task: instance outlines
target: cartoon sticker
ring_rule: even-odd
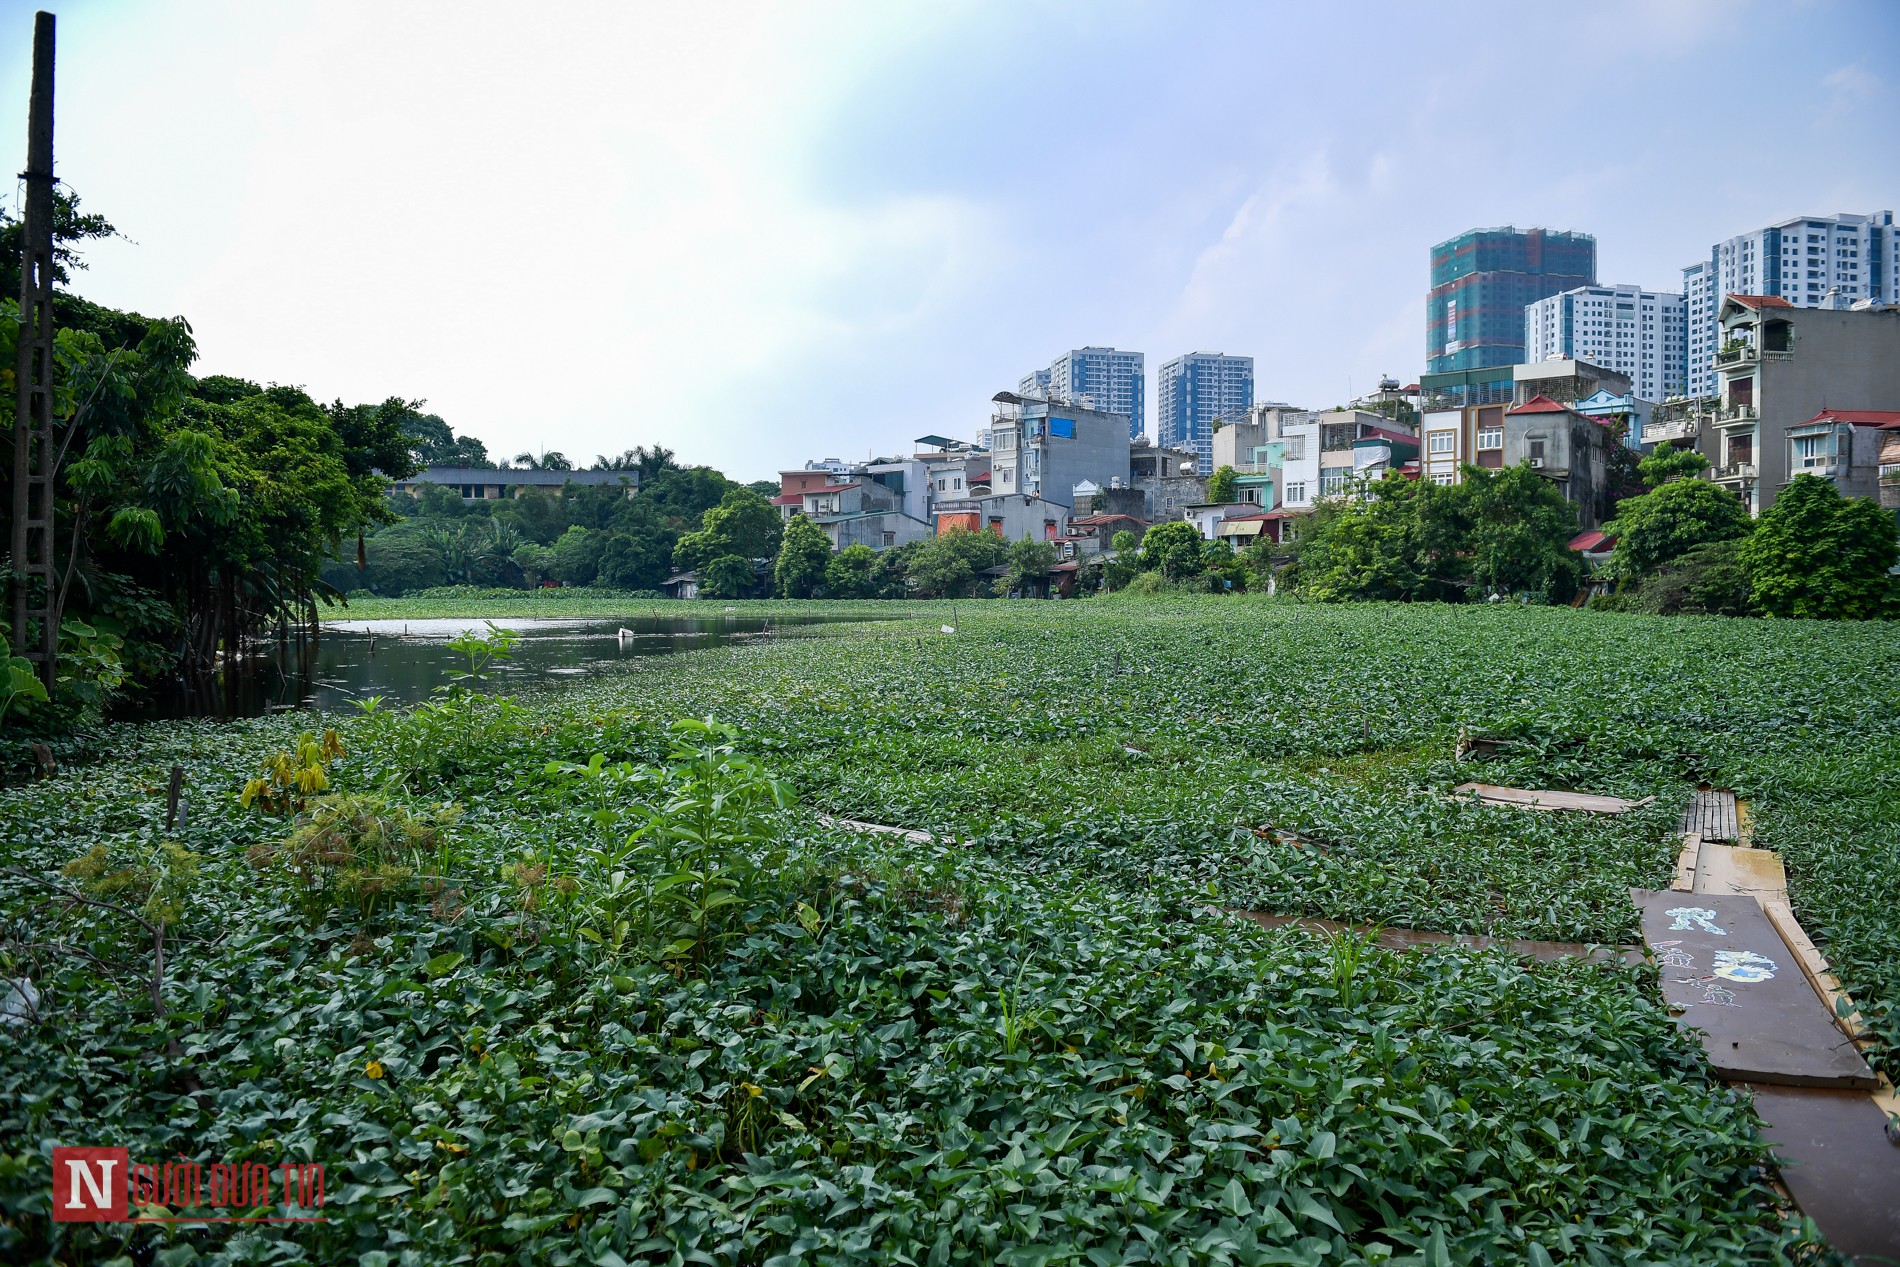
[[[1774,960],[1749,951],[1741,950],[1722,950],[1715,952],[1713,968],[1715,975],[1732,981],[1745,983],[1765,981],[1775,976],[1778,966]]]
[[[1734,992],[1727,990],[1711,981],[1706,988],[1705,996],[1698,1002],[1704,1004],[1726,1006],[1736,1006],[1736,996]]]
[[[1669,931],[1694,931],[1698,927],[1703,931],[1716,935],[1727,935],[1725,930],[1715,924],[1716,911],[1707,908],[1695,907],[1678,907],[1669,909],[1664,913],[1673,919]]]
[[[1682,943],[1678,940],[1655,942],[1654,946],[1658,953],[1658,962],[1660,966],[1674,968],[1691,968],[1695,966],[1693,956],[1679,948]]]

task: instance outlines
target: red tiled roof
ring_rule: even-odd
[[[1871,427],[1900,429],[1900,410],[1854,410],[1824,409],[1801,425],[1808,425],[1830,421],[1851,423]]]
[[[1571,412],[1570,408],[1540,393],[1534,396],[1528,401],[1507,411],[1511,414],[1540,413],[1558,413]]]
[[[1748,295],[1730,293],[1726,297],[1747,307],[1756,309],[1767,308],[1793,308],[1794,306],[1783,298],[1776,296]]]
[[[800,496],[807,495],[835,493],[860,487],[855,482],[850,484],[834,485],[805,490]]]
[[[1368,430],[1370,434],[1359,438],[1381,438],[1397,442],[1414,444],[1418,443],[1417,437],[1399,432],[1371,426]]]
[[[1580,533],[1569,541],[1568,546],[1573,551],[1585,552],[1614,547],[1616,539],[1599,530],[1594,530]]]
[[[771,504],[777,506],[802,504],[803,494],[795,492],[788,492],[771,499]]]
[[[1421,390],[1420,384],[1415,383],[1405,386],[1402,390],[1402,394],[1419,394]]]
[[[1290,517],[1287,512],[1279,510],[1273,510],[1234,516],[1226,516],[1220,523],[1255,521],[1275,521]]]

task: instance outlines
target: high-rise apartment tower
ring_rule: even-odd
[[[1565,290],[1596,285],[1596,241],[1590,234],[1506,227],[1471,230],[1434,246],[1431,251],[1431,286],[1427,301],[1427,372],[1435,374],[1517,364],[1525,360],[1523,311],[1528,304]]]
[[[1020,379],[1018,391],[1021,395],[1127,416],[1131,439],[1142,434],[1145,426],[1145,354],[1101,347],[1086,347],[1065,352],[1046,370],[1036,370]]]
[[[1196,352],[1172,359],[1161,367],[1157,391],[1159,445],[1196,453],[1201,474],[1211,473],[1212,441],[1215,421],[1242,422],[1253,403],[1253,358],[1215,353]]]
[[[1648,291],[1635,286],[1579,287],[1530,303],[1524,311],[1526,362],[1532,364],[1554,358],[1575,358],[1629,376],[1635,396],[1651,402],[1682,394],[1686,362],[1683,295]]]
[[[1713,245],[1707,258],[1683,269],[1684,294],[1689,324],[1687,390],[1693,396],[1716,394],[1715,356],[1719,315],[1723,298],[1730,294],[1777,297],[1796,307],[1848,306],[1861,299],[1900,303],[1900,243],[1891,209],[1870,214],[1794,217]]]

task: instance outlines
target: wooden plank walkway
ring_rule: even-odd
[[[1736,843],[1741,838],[1736,796],[1732,791],[1713,789],[1698,789],[1694,794],[1680,830],[1684,834],[1697,834],[1705,841]]]
[[[1499,949],[1544,963],[1571,958],[1619,961],[1630,964],[1642,963],[1645,957],[1641,948],[1451,934],[1398,928],[1356,926],[1316,917],[1279,915],[1256,911],[1222,908],[1225,913],[1243,918],[1269,929],[1293,927],[1329,934],[1350,932],[1362,935],[1377,933],[1374,944],[1383,949],[1396,950],[1449,947],[1477,950]]]
[[[1648,803],[1652,798],[1636,801],[1614,797],[1552,790],[1511,788],[1468,781],[1454,789],[1454,794],[1476,796],[1488,804],[1557,811],[1577,811],[1607,814],[1621,814]]]

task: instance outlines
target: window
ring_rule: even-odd
[[[1546,459],[1546,441],[1542,439],[1532,439],[1528,441],[1529,457],[1533,463],[1540,463]]]
[[[1428,433],[1428,452],[1435,454],[1448,454],[1455,451],[1455,437],[1454,432],[1447,430],[1439,430]]]
[[[1321,495],[1327,497],[1339,495],[1345,491],[1351,480],[1351,471],[1343,468],[1335,471],[1323,472],[1321,476]]]
[[[1488,427],[1477,430],[1476,447],[1481,450],[1502,449],[1503,432],[1501,427]]]
[[[1433,484],[1448,486],[1453,484],[1455,479],[1455,474],[1448,472],[1434,472],[1429,478]]]
[[[886,548],[894,547],[896,534],[894,531],[884,531],[882,534],[882,545]]]
[[[1830,465],[1833,459],[1833,435],[1823,434],[1797,436],[1793,438],[1793,465],[1796,471]]]
[[[1286,484],[1285,499],[1286,504],[1295,505],[1305,504],[1308,500],[1307,483],[1303,481],[1297,481]]]

